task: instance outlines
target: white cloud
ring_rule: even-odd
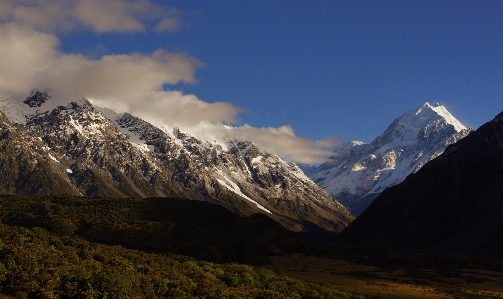
[[[138,9],[144,10],[144,7],[136,7],[132,9],[128,2],[115,0],[85,0],[83,1],[78,1],[73,12],[75,17],[84,24],[93,28],[93,30],[100,33],[118,31],[122,32],[127,31],[144,31],[146,26],[132,14]]]
[[[195,69],[203,64],[193,57],[183,53],[170,53],[160,49],[149,55],[137,53],[129,55],[108,55],[96,60],[91,60],[80,54],[64,54],[57,50],[59,42],[56,36],[38,31],[25,26],[11,24],[0,25],[0,39],[4,43],[0,50],[0,89],[4,95],[20,98],[27,95],[34,89],[51,89],[52,106],[85,97],[93,100],[103,106],[123,112],[130,112],[154,121],[166,123],[172,126],[192,126],[204,120],[214,123],[234,123],[241,109],[229,103],[210,103],[200,100],[194,95],[185,95],[178,91],[167,91],[162,89],[164,84],[176,84],[180,82],[196,83]]]
[[[332,155],[332,151],[326,149],[332,147],[336,144],[327,139],[316,142],[310,139],[296,136],[292,127],[288,126],[284,126],[277,128],[270,127],[264,128],[256,128],[249,125],[245,125],[234,128],[230,134],[235,138],[240,139],[245,138],[251,141],[259,147],[265,149],[270,152],[275,153],[286,160],[306,164],[314,164],[324,162],[326,156]],[[320,147],[318,143],[324,144]]]
[[[181,14],[175,9],[170,9],[147,0],[74,0],[70,1],[52,0],[2,0],[0,4],[0,19],[36,28],[47,32],[68,31],[78,27],[90,28],[98,33],[123,32],[139,32],[147,30],[145,21],[157,20],[158,23],[154,30],[160,31],[171,32],[179,30],[184,23],[181,19]]]
[[[171,53],[160,49],[150,54],[135,53],[128,55],[107,55],[94,60],[80,54],[65,54],[58,49],[59,43],[56,33],[85,26],[99,33],[116,31],[125,32],[146,30],[142,20],[149,19],[158,22],[154,30],[163,31],[175,31],[181,27],[180,12],[164,8],[149,1],[89,0],[67,1],[45,0],[1,0],[0,5],[0,94],[23,100],[33,89],[50,90],[52,98],[49,107],[67,103],[85,97],[99,105],[121,112],[128,112],[152,122],[170,127],[179,127],[201,138],[250,140],[260,148],[279,155],[286,160],[308,164],[324,162],[324,158],[332,153],[326,149],[334,146],[334,140],[329,138],[319,141],[298,137],[291,126],[256,128],[247,124],[231,128],[221,123],[236,123],[241,109],[232,104],[222,102],[208,103],[192,95],[162,88],[167,84],[196,83],[195,71],[204,64],[186,53]]]
[[[332,137],[328,137],[322,140],[316,141],[306,138],[296,136],[292,127],[287,125],[278,128],[270,127],[257,128],[246,124],[241,126],[231,127],[218,124],[212,124],[205,121],[194,126],[183,128],[190,134],[200,139],[222,141],[235,139],[243,141],[248,139],[260,148],[272,153],[276,154],[286,161],[304,164],[318,164],[326,161],[327,156],[334,155],[330,149],[342,142]]]
[[[144,94],[137,99],[124,100],[118,101],[103,100],[103,98],[91,98],[90,100],[97,105],[105,107],[121,112],[128,112],[132,114],[155,124],[166,126],[170,128],[178,127],[185,128],[197,127],[201,122],[205,122],[213,124],[226,123],[232,123],[236,122],[236,117],[241,111],[241,109],[229,103],[222,102],[210,103],[198,99],[195,95],[189,94],[184,94],[179,91],[158,91]]]
[[[31,88],[35,88],[34,84],[37,74],[47,68],[52,62],[58,58],[58,53],[55,49],[59,42],[57,38],[50,34],[40,32],[24,26],[20,26],[13,24],[0,25],[0,39],[2,42],[0,49],[0,89],[11,94],[18,94],[16,93],[28,94]]]
[[[31,0],[2,0],[0,6],[0,19],[5,22],[15,22],[15,23],[28,26],[46,31],[50,31],[58,29],[66,31],[76,25],[70,12],[72,7],[72,2],[68,1],[60,2],[62,1],[41,0],[37,1]]]
[[[195,69],[203,64],[195,58],[183,53],[171,53],[159,50],[149,55],[137,53],[129,55],[107,55],[98,60],[91,60],[82,55],[61,53],[57,48],[59,42],[56,36],[12,23],[0,25],[0,39],[2,43],[0,50],[0,89],[11,94],[22,93],[27,94],[34,88],[44,89],[49,88],[62,100],[85,97],[98,98],[107,101],[124,101],[129,104],[139,101],[152,91],[162,91],[163,84],[175,84],[181,82],[196,83]]]
[[[158,23],[154,29],[159,32],[171,32],[178,31],[181,27],[182,23],[180,19],[168,18],[164,18],[166,19],[163,19]]]

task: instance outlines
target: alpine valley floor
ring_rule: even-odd
[[[331,287],[353,293],[363,295],[368,298],[503,298],[503,261],[469,256],[440,255],[421,253],[393,253],[361,248],[347,248],[329,257],[323,257],[300,254],[289,254],[271,257],[272,265],[261,266],[255,268],[272,270],[283,275],[287,276],[325,284]]]

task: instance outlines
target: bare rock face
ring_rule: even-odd
[[[50,99],[51,99],[47,92],[42,92],[37,90],[33,90],[35,91],[32,91],[29,97],[27,97],[25,101],[22,101],[30,107],[40,107]]]
[[[178,197],[206,201],[221,205],[241,215],[250,215],[254,213],[263,213],[273,218],[291,230],[320,230],[341,231],[355,218],[330,195],[305,176],[297,165],[282,161],[278,156],[265,152],[248,141],[230,140],[224,144],[214,141],[200,140],[179,129],[169,131],[162,127],[157,127],[130,114],[118,114],[108,109],[97,109],[86,99],[43,112],[43,106],[31,107],[32,100],[25,107],[16,105],[3,98],[0,102],[0,106],[23,131],[30,142],[38,142],[41,148],[46,149],[40,153],[54,163],[73,192],[89,196],[135,197]]]
[[[69,194],[76,195],[78,191],[66,177],[64,169],[56,162],[50,151],[46,148],[41,140],[34,138],[26,131],[13,125],[0,110],[0,193],[5,194],[34,195],[33,194]]]
[[[441,156],[429,162],[414,174],[410,175],[401,183],[384,191],[341,235],[340,241],[344,243],[400,247],[424,248],[467,253],[473,253],[503,256],[503,175],[503,112],[463,139],[448,147]]]
[[[441,154],[448,145],[456,142],[466,136],[472,129],[467,129],[448,112],[443,106],[437,104],[431,105],[426,102],[423,106],[405,113],[394,121],[382,134],[369,144],[358,141],[348,142],[335,149],[334,154],[329,161],[311,171],[310,177],[320,186],[336,198],[350,210],[356,216],[360,215],[376,197],[386,189],[403,181],[408,175],[417,171],[424,165]]]

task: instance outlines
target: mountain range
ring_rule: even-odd
[[[268,215],[289,229],[296,231],[326,230],[340,232],[354,219],[353,215],[329,194],[308,178],[296,164],[285,162],[276,155],[260,149],[248,140],[228,140],[224,143],[213,140],[200,140],[178,128],[171,129],[153,124],[127,113],[118,114],[109,109],[93,106],[88,100],[84,99],[50,109],[50,96],[45,92],[35,91],[23,102],[0,97],[0,146],[2,150],[0,154],[0,193],[33,195],[56,194],[120,197],[173,197],[205,201],[221,205],[241,215],[260,213]]]
[[[376,138],[369,144],[359,141],[351,141],[338,146],[328,161],[317,167],[304,167],[303,169],[317,184],[328,192],[349,209],[356,216],[360,215],[376,197],[386,189],[401,182],[410,174],[416,172],[427,163],[440,155],[447,146],[458,141],[466,136],[472,130],[466,128],[441,105],[425,103],[421,106],[405,113],[394,120],[384,133]]]
[[[96,107],[85,99],[54,107],[48,104],[52,100],[47,93],[35,91],[22,102],[0,96],[0,193],[24,195],[76,195],[132,198],[163,197],[197,200],[220,205],[242,216],[260,213],[267,215],[293,231],[327,231],[342,232],[354,219],[353,213],[359,216],[372,201],[384,191],[412,176],[434,161],[445,160],[443,150],[454,148],[473,130],[465,127],[441,105],[427,103],[398,117],[382,134],[369,144],[353,141],[339,146],[327,162],[318,167],[304,168],[309,177],[295,164],[285,162],[275,154],[266,152],[247,140],[227,140],[199,139],[180,129],[153,124],[128,113],[117,113],[111,109]],[[387,207],[387,211],[399,211],[398,207]],[[425,195],[417,190],[417,197]],[[360,219],[353,227],[360,227]],[[352,228],[342,235],[351,234]],[[473,170],[464,170],[468,174]]]

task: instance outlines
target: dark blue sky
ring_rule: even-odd
[[[170,6],[180,10],[187,24],[182,31],[170,34],[140,33],[119,36],[103,34],[97,38],[93,33],[77,33],[62,38],[64,49],[98,54],[111,53],[151,52],[158,48],[186,52],[206,64],[197,71],[198,84],[182,84],[166,87],[196,94],[202,100],[210,102],[223,101],[232,103],[246,110],[240,117],[240,121],[257,127],[291,125],[299,136],[317,139],[330,135],[345,139],[359,139],[369,142],[386,128],[395,117],[428,101],[444,104],[464,125],[476,127],[489,120],[503,109],[503,1],[223,1],[166,1]]]
[[[191,93],[206,101],[227,101],[246,109],[240,120],[255,126],[272,126],[291,125],[298,135],[316,139],[330,134],[345,139],[359,139],[370,141],[384,130],[395,117],[427,101],[442,103],[466,125],[477,127],[503,110],[503,1],[179,1],[171,1],[170,5],[182,10],[189,25],[185,30],[166,36],[144,36],[145,43],[142,47],[147,52],[159,47],[188,52],[207,65],[197,72],[198,85],[172,87]],[[132,51],[138,51],[138,45],[130,45]],[[122,43],[130,43],[126,38]]]
[[[208,101],[223,100],[248,108],[251,112],[242,116],[243,120],[258,126],[291,124],[298,134],[316,139],[328,135],[334,135],[347,139],[360,139],[370,141],[384,130],[395,117],[426,102],[441,102],[467,126],[478,126],[487,121],[503,109],[503,2],[475,1],[281,1],[263,2],[218,2],[221,6],[200,8],[204,12],[193,20],[190,32],[197,31],[201,41],[192,44],[187,40],[189,51],[208,65],[199,72],[199,85],[184,89]]]

